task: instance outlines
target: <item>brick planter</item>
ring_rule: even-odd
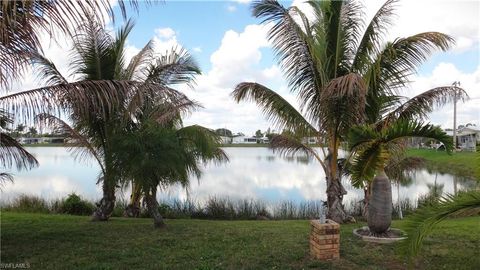
[[[340,255],[339,253],[340,241],[340,225],[332,220],[327,219],[325,223],[321,223],[317,220],[311,220],[310,246],[310,250],[311,256],[317,259],[322,260],[326,260],[339,259]]]

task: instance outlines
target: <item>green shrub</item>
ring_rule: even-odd
[[[61,208],[63,213],[74,215],[89,215],[93,213],[94,209],[94,205],[91,203],[87,201],[82,199],[81,197],[74,193],[71,193],[63,202],[63,204]]]
[[[21,194],[21,195],[14,199],[12,203],[4,208],[4,210],[11,211],[21,212],[40,213],[49,213],[50,211],[48,205],[48,203],[42,198],[32,195]]]
[[[125,210],[128,204],[128,202],[123,199],[120,199],[115,202],[115,204],[114,209],[111,216],[116,217],[123,217],[124,215]]]

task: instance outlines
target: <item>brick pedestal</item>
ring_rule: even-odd
[[[310,247],[310,252],[313,257],[320,260],[326,260],[339,259],[340,235],[340,225],[332,220],[327,219],[325,223],[321,223],[317,220],[311,220]]]

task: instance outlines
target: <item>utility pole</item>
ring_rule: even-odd
[[[454,97],[454,112],[453,129],[453,151],[456,151],[457,147],[456,136],[456,110],[457,94],[457,89],[455,88],[460,86],[460,82],[459,81],[455,81],[453,84],[454,88],[455,86],[454,92],[455,90]]]

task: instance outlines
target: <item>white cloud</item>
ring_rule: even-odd
[[[193,114],[186,120],[187,124],[197,123],[212,128],[226,127],[234,132],[241,131],[251,136],[257,129],[266,130],[270,125],[254,103],[250,102],[235,103],[230,95],[238,83],[249,81],[261,83],[270,87],[278,87],[273,89],[283,94],[288,93],[282,79],[280,69],[275,65],[265,68],[258,67],[263,56],[261,50],[270,46],[266,36],[268,27],[260,25],[247,25],[242,32],[230,30],[225,33],[220,46],[210,57],[212,68],[197,80],[198,84],[195,91],[185,90],[188,96],[202,103],[205,108]]]
[[[171,39],[176,36],[176,35],[175,31],[171,28],[167,27],[168,28],[158,28],[154,30],[156,37],[162,40],[167,40]]]
[[[231,12],[235,12],[237,9],[238,8],[234,5],[228,5],[227,7],[227,11]]]
[[[235,2],[242,4],[248,4],[253,1],[251,0],[232,0]]]
[[[457,125],[469,123],[473,123],[480,127],[480,92],[478,91],[480,88],[480,66],[479,64],[475,72],[469,73],[462,72],[458,67],[451,63],[439,63],[434,69],[431,74],[414,77],[411,85],[407,90],[407,94],[410,98],[424,91],[437,87],[451,85],[455,81],[461,81],[461,86],[468,94],[470,99],[464,102],[459,101],[457,104]],[[453,128],[453,104],[449,104],[436,110],[430,114],[430,121],[435,124],[440,125],[444,128]]]
[[[193,50],[194,52],[201,53],[202,52],[202,48],[200,47],[194,47]]]

